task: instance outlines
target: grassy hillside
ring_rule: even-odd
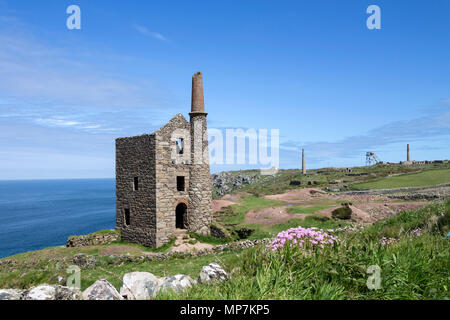
[[[239,191],[244,191],[257,196],[282,193],[290,190],[307,187],[323,187],[338,188],[345,190],[347,186],[350,190],[354,185],[358,188],[366,188],[365,183],[373,183],[391,175],[400,175],[420,172],[424,172],[424,182],[421,182],[422,176],[416,179],[412,179],[411,184],[405,180],[398,184],[402,186],[418,186],[423,185],[425,186],[439,184],[445,182],[450,182],[449,177],[450,163],[438,164],[403,165],[397,164],[380,164],[367,167],[355,167],[349,168],[349,171],[343,168],[325,168],[308,170],[306,175],[302,174],[301,170],[294,169],[284,170],[279,170],[275,176],[264,176],[254,183],[240,186]],[[236,175],[241,174],[255,175],[260,172],[257,170],[249,170],[245,171],[241,171],[229,172]],[[431,173],[438,170],[442,170],[446,176],[440,178],[439,173]],[[301,185],[290,185],[291,181],[296,181],[301,183]],[[393,187],[397,187],[397,183],[391,186],[387,183],[386,188]],[[380,185],[386,184],[381,181]],[[425,173],[430,171],[429,175]]]
[[[248,239],[259,239],[271,237],[275,234],[287,228],[301,226],[307,227],[330,228],[335,228],[345,226],[346,222],[330,220],[324,222],[322,217],[311,216],[304,219],[294,218],[288,220],[284,222],[273,225],[262,223],[245,223],[246,213],[251,210],[256,211],[266,208],[286,205],[281,201],[277,201],[258,197],[249,195],[251,196],[244,196],[239,204],[230,206],[226,208],[221,212],[215,213],[214,218],[217,224],[222,226],[229,230],[232,236],[234,230],[242,228],[248,228],[254,230]],[[287,209],[292,213],[305,213],[309,214],[330,207],[327,205],[320,205],[316,206],[293,206]]]
[[[261,247],[253,248],[243,252],[240,259],[227,266],[235,270],[231,280],[215,285],[200,285],[183,294],[167,294],[159,297],[167,299],[450,299],[450,239],[444,237],[450,226],[450,199],[445,203],[437,203],[415,211],[406,212],[385,221],[380,221],[374,225],[358,232],[336,235],[341,241],[332,248],[316,248],[309,254],[299,247],[288,248],[273,252]],[[381,267],[381,289],[371,291],[367,286],[367,280],[370,275],[367,271],[368,267],[375,265]],[[395,237],[390,244],[382,245],[383,237]]]
[[[441,170],[429,170],[418,173],[404,174],[404,175],[388,177],[384,178],[374,181],[356,184],[352,185],[353,188],[364,189],[387,189],[392,188],[413,187],[432,186],[444,183],[450,183],[450,169],[443,169]]]
[[[32,252],[23,253],[1,260],[12,260],[15,264],[0,265],[0,288],[17,288],[24,289],[44,283],[51,284],[58,284],[58,277],[67,278],[66,269],[73,264],[72,257],[79,253],[85,253],[96,258],[94,268],[81,268],[81,285],[83,290],[90,286],[98,279],[106,279],[110,282],[119,290],[122,284],[123,274],[138,271],[150,272],[160,277],[168,275],[186,274],[196,279],[202,267],[212,262],[216,262],[225,265],[232,264],[238,259],[240,250],[218,254],[210,254],[193,258],[186,258],[176,257],[169,260],[139,261],[133,261],[117,264],[107,255],[102,254],[103,250],[116,244],[76,248],[68,248],[54,247]],[[136,252],[130,251],[132,257]]]

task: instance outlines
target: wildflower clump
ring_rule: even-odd
[[[417,228],[411,231],[411,235],[419,237],[422,235],[423,231],[421,228]]]
[[[382,237],[380,241],[380,244],[383,246],[385,246],[397,243],[399,239],[393,238]]]
[[[296,228],[291,228],[287,230],[280,232],[271,243],[267,247],[275,251],[282,248],[286,246],[295,247],[295,246],[304,248],[306,247],[311,248],[317,247],[322,248],[329,247],[333,247],[338,240],[338,239],[329,234],[333,232],[333,230],[328,230],[327,229],[328,233],[324,231],[314,227],[310,228],[304,228],[300,226]]]

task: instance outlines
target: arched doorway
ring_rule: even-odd
[[[184,229],[185,227],[185,220],[184,222],[187,207],[186,204],[182,203],[179,203],[176,207],[176,228],[180,229]]]

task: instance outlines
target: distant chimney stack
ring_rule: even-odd
[[[410,162],[410,148],[408,143],[407,146],[407,161]]]
[[[204,108],[204,104],[203,85],[202,76],[201,72],[196,72],[192,77],[192,91],[191,112],[194,113],[203,113],[205,112]]]
[[[306,169],[305,160],[305,156],[304,149],[302,149],[302,173],[305,174],[306,174]]]

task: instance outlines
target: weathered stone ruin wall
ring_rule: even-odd
[[[122,239],[126,241],[140,243],[146,246],[156,246],[156,179],[155,135],[142,135],[141,136],[122,138],[116,139],[116,227],[121,230]],[[130,209],[130,225],[127,226],[125,222],[125,209]],[[138,190],[134,190],[134,178],[138,177]]]
[[[190,157],[190,125],[181,114],[177,114],[171,121],[159,130],[155,132],[156,142],[156,207],[157,230],[156,233],[156,246],[160,246],[169,241],[176,229],[176,216],[175,212],[177,204],[183,202],[188,208],[190,204],[188,191],[188,187],[190,183],[189,169]],[[185,177],[185,187],[184,191],[177,191],[177,176],[181,176]],[[178,154],[176,146],[179,138],[183,139],[183,154]],[[187,221],[185,215],[184,221]]]

